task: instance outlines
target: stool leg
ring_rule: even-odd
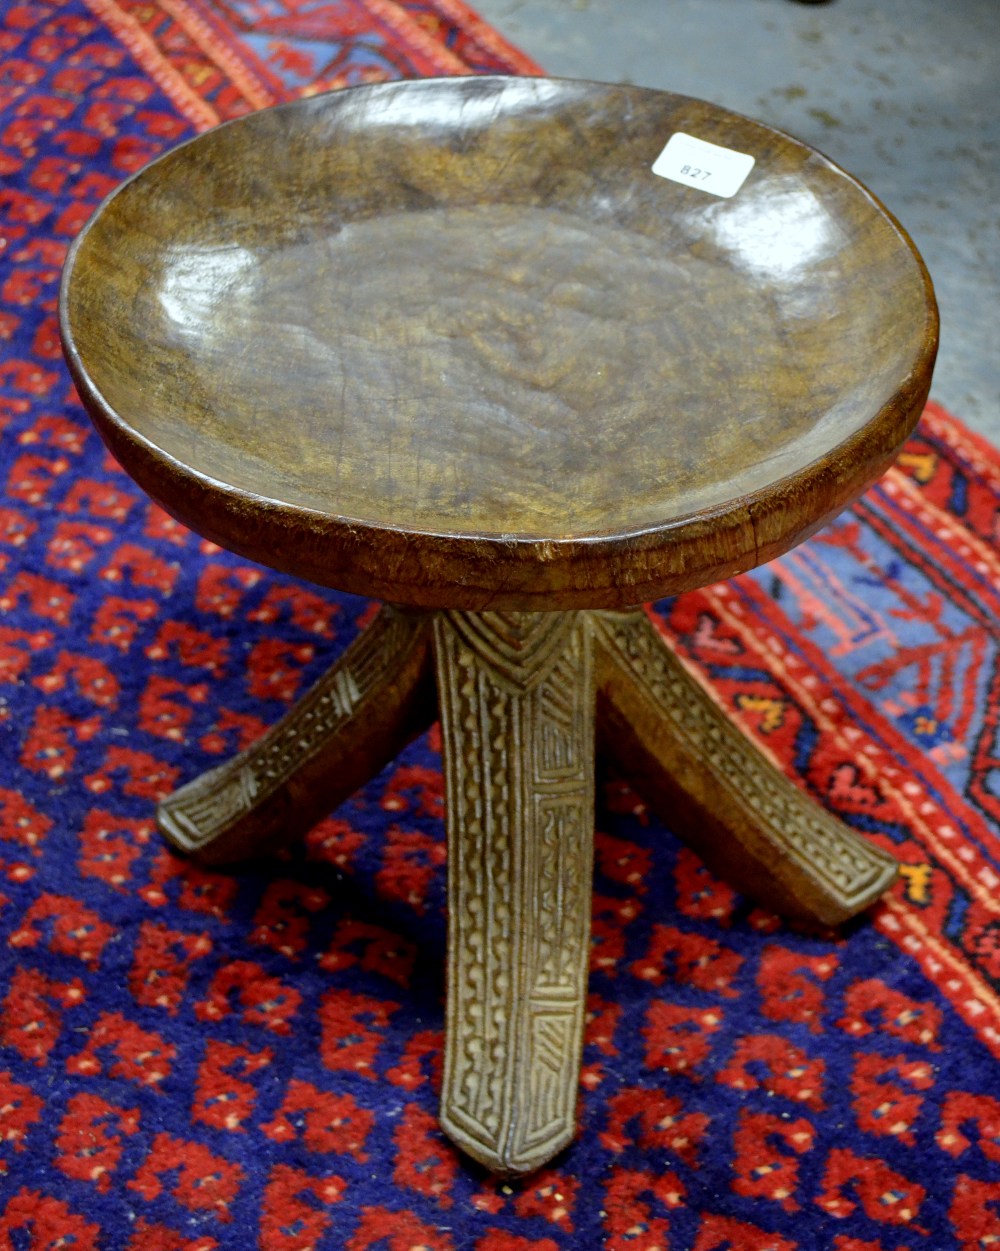
[[[644,613],[593,613],[602,748],[612,755],[645,795],[656,804],[677,834],[690,843],[712,869],[741,891],[784,916],[836,926],[873,902],[894,880],[899,868],[894,858],[853,832],[792,784],[721,711],[666,646]]]
[[[585,613],[440,613],[435,620],[435,648],[447,797],[449,936],[445,1059],[441,1103],[441,1126],[462,1149],[494,1172],[511,1176],[539,1168],[573,1139],[575,1128],[588,970],[593,842],[593,727],[594,687],[590,633]]]
[[[181,787],[158,806],[160,831],[179,849],[208,864],[224,864],[239,860],[301,835],[378,772],[410,740],[432,723],[436,713],[430,658],[431,618],[426,614],[414,614],[386,607],[311,690],[256,742],[235,757]]]

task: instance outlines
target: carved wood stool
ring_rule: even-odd
[[[803,143],[699,101],[636,88],[533,79],[480,78],[384,84],[298,102],[223,126],[159,159],[107,200],[71,251],[60,302],[64,345],[78,391],[110,448],[146,491],[192,529],[241,554],[323,584],[379,598],[389,605],[304,699],[243,754],[181,788],[160,807],[161,828],[174,844],[207,863],[227,863],[303,833],[441,717],[449,852],[448,992],[441,1123],[457,1144],[494,1171],[520,1174],[546,1162],[573,1136],[588,964],[595,736],[683,838],[740,889],[782,913],[834,925],[869,904],[895,877],[894,862],[807,799],[725,717],[633,605],[730,576],[783,552],[835,515],[885,469],[923,409],[936,347],[936,314],[929,279],[907,235],[857,183]]]

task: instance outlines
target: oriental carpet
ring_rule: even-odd
[[[445,857],[437,734],[431,733],[275,864],[229,873],[200,871],[168,853],[154,829],[155,799],[260,734],[363,628],[375,605],[269,573],[192,536],[144,498],[106,454],[75,398],[61,358],[55,319],[59,270],[69,243],[105,192],[166,147],[214,123],[301,93],[404,75],[534,71],[532,64],[456,0],[26,0],[0,13],[0,1251],[211,1251],[214,1247],[283,1251],[546,1251],[605,1247],[617,1251],[980,1251],[1000,1246],[1000,456],[933,403],[897,466],[849,513],[789,556],[740,579],[656,605],[653,615],[682,659],[758,742],[817,799],[902,859],[902,879],[881,904],[840,933],[808,934],[753,906],[706,872],[622,781],[608,775],[599,791],[591,1006],[577,1142],[539,1177],[503,1185],[457,1156],[435,1122],[442,1021]]]

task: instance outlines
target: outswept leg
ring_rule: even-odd
[[[574,1137],[587,988],[593,844],[593,732],[594,688],[590,633],[585,614],[499,613],[439,613],[434,627],[446,786],[449,867],[448,974],[446,1046],[441,1104],[441,1126],[462,1149],[496,1173],[510,1175],[532,1171],[547,1162]]]
[[[899,868],[895,859],[851,830],[790,782],[717,706],[671,652],[643,612],[594,614],[600,742],[642,794],[651,800],[678,835],[690,844],[712,869],[745,894],[786,917],[835,926],[872,904],[894,881]]]
[[[173,845],[205,864],[233,863],[303,834],[373,776],[413,738],[433,722],[436,712],[431,663],[431,617],[384,606],[374,621],[302,699],[248,749],[183,786],[161,803],[157,812],[160,829]]]

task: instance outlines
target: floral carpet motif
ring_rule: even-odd
[[[1000,1242],[1000,456],[933,403],[896,467],[851,511],[791,555],[739,579],[659,604],[651,611],[672,647],[757,741],[818,800],[902,860],[902,879],[881,904],[840,933],[808,934],[755,907],[709,874],[622,781],[606,775],[599,790],[590,1012],[577,1142],[538,1177],[502,1185],[457,1155],[435,1125],[442,1022],[445,854],[437,732],[430,733],[278,862],[229,873],[202,871],[169,854],[154,828],[156,798],[258,736],[364,627],[375,606],[265,571],[196,538],[147,501],[104,451],[70,387],[56,333],[56,291],[66,248],[104,194],[167,146],[221,120],[310,91],[399,76],[536,69],[458,0],[41,0],[3,7],[0,40],[0,1249],[93,1251],[334,1251],[544,1251],[605,1247],[615,1251],[986,1251]]]

